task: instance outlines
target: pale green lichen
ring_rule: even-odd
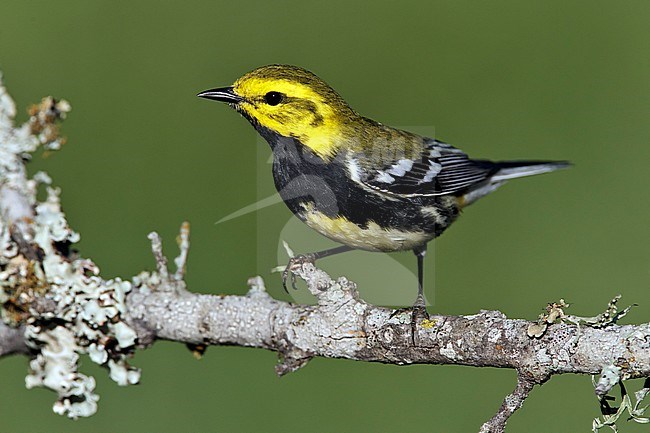
[[[608,307],[604,312],[592,317],[584,317],[571,315],[567,315],[564,310],[570,306],[562,299],[558,302],[548,303],[545,313],[540,314],[538,320],[529,324],[527,330],[527,335],[532,338],[541,338],[546,332],[548,325],[552,324],[559,320],[564,322],[573,324],[578,326],[578,337],[581,325],[594,328],[603,328],[615,324],[629,312],[637,304],[633,304],[618,312],[617,303],[622,295],[617,295],[608,303]]]
[[[137,333],[123,320],[126,312],[126,295],[132,288],[131,283],[118,278],[106,281],[99,277],[99,269],[91,260],[67,256],[60,248],[79,242],[79,235],[70,228],[60,206],[58,189],[47,186],[47,198],[42,202],[37,202],[36,195],[40,183],[48,185],[52,182],[46,174],[38,173],[31,179],[27,178],[24,163],[40,145],[50,151],[60,148],[64,141],[59,135],[55,122],[63,118],[70,109],[69,103],[48,97],[30,110],[30,120],[20,127],[14,127],[15,105],[0,81],[0,296],[2,319],[9,323],[19,322],[26,326],[25,341],[35,351],[26,380],[27,388],[42,386],[55,391],[59,396],[52,409],[57,413],[72,418],[90,416],[96,412],[98,397],[95,391],[95,379],[78,372],[80,354],[88,354],[92,361],[107,368],[112,379],[121,386],[139,382],[140,372],[126,363],[134,348]],[[17,232],[21,236],[22,246],[15,240]],[[14,315],[8,315],[8,307],[12,307]],[[36,305],[49,305],[44,309]],[[29,314],[18,315],[16,311]]]
[[[642,424],[646,424],[650,423],[650,418],[644,415],[650,404],[642,405],[643,401],[650,393],[650,378],[647,378],[642,389],[634,393],[634,403],[627,392],[624,384],[620,381],[621,397],[621,403],[619,407],[611,407],[609,402],[615,398],[606,394],[601,396],[599,400],[602,414],[601,418],[594,418],[592,425],[592,431],[596,433],[604,427],[608,427],[614,432],[618,432],[617,423],[623,415],[628,414],[627,420]],[[594,381],[594,385],[597,387],[600,381],[598,383]]]
[[[563,309],[570,306],[561,298],[560,301],[547,304],[545,313],[540,314],[538,321],[529,323],[527,330],[527,335],[532,338],[541,338],[547,330],[548,325],[553,323],[557,320],[563,318],[565,315]]]

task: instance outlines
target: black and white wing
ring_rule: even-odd
[[[432,139],[427,139],[421,153],[412,158],[406,157],[396,158],[392,161],[386,162],[382,168],[364,168],[363,161],[350,160],[350,173],[354,179],[371,188],[384,192],[397,195],[414,196],[434,196],[452,194],[484,181],[496,171],[494,165],[486,161],[470,160],[468,156],[461,151],[446,143]]]

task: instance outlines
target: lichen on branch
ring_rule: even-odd
[[[112,379],[121,385],[138,383],[140,372],[129,366],[126,360],[135,347],[136,332],[125,322],[126,296],[131,287],[130,283],[120,279],[104,280],[99,277],[99,269],[91,260],[75,257],[69,246],[79,241],[79,235],[70,228],[61,209],[58,189],[50,186],[50,178],[42,172],[29,179],[24,164],[37,149],[58,150],[64,141],[59,135],[57,122],[63,119],[70,108],[69,103],[48,97],[30,109],[29,121],[19,127],[14,126],[15,106],[0,82],[0,274],[0,297],[2,320],[7,324],[24,329],[24,342],[32,355],[26,382],[28,388],[44,386],[59,394],[53,411],[73,418],[92,415],[96,410],[98,397],[95,393],[95,379],[79,372],[79,356],[86,353],[93,362],[108,367]],[[41,202],[36,201],[37,189],[42,186],[47,189],[47,198]]]

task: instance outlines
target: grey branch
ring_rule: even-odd
[[[189,248],[189,224],[182,225],[175,273],[168,270],[160,236],[149,234],[157,270],[139,274],[130,281],[103,279],[93,261],[71,255],[69,246],[80,238],[69,226],[60,208],[58,190],[48,187],[48,198],[41,203],[35,198],[38,186],[51,182],[43,173],[29,180],[24,167],[25,156],[40,146],[56,149],[61,145],[54,123],[70,108],[66,103],[47,98],[32,111],[30,121],[21,127],[13,126],[14,106],[0,82],[0,313],[0,356],[23,353],[31,358],[27,387],[44,386],[59,394],[53,410],[73,418],[92,415],[98,407],[94,379],[79,372],[78,354],[88,354],[91,360],[109,369],[111,378],[122,385],[139,382],[139,371],[126,362],[135,350],[147,348],[157,340],[177,341],[196,347],[211,345],[236,345],[277,351],[280,357],[275,371],[281,375],[297,370],[315,356],[392,364],[448,364],[510,368],[518,371],[518,383],[492,419],[481,426],[481,432],[503,432],[508,418],[520,407],[534,386],[557,374],[602,374],[598,390],[601,396],[620,380],[650,376],[650,324],[620,325],[614,323],[626,312],[617,313],[614,301],[605,314],[586,320],[563,314],[564,303],[552,304],[540,321],[509,319],[496,310],[466,316],[430,316],[411,327],[411,314],[369,304],[360,299],[355,284],[343,277],[335,279],[308,262],[292,269],[307,285],[318,301],[316,305],[297,305],[277,300],[268,295],[260,276],[249,279],[250,291],[244,296],[221,296],[190,293],[184,283],[185,265]]]
[[[249,280],[251,288],[247,296],[219,296],[191,294],[175,294],[162,279],[155,288],[151,282],[134,288],[127,298],[128,322],[136,324],[149,339],[156,338],[196,344],[249,346],[274,350],[280,353],[286,363],[318,356],[395,364],[449,364],[500,367],[516,369],[529,381],[540,383],[556,373],[599,374],[604,366],[612,364],[624,366],[626,377],[644,377],[650,375],[650,352],[647,338],[650,334],[650,325],[611,325],[604,329],[586,328],[579,330],[576,325],[560,323],[552,325],[540,339],[530,338],[527,333],[528,321],[507,318],[498,311],[485,311],[469,316],[433,316],[418,323],[413,346],[410,323],[411,315],[407,312],[393,316],[395,310],[368,304],[359,298],[355,285],[343,277],[333,281],[325,272],[307,263],[293,270],[308,283],[309,290],[318,298],[318,305],[296,305],[272,299],[266,292],[260,277]],[[288,371],[289,367],[280,363],[280,372]]]
[[[536,381],[521,374],[518,374],[516,387],[512,393],[506,396],[501,406],[495,415],[487,422],[482,425],[478,433],[503,432],[510,416],[521,407],[536,383]]]

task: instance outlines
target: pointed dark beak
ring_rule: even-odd
[[[235,93],[232,87],[223,87],[204,91],[197,94],[198,97],[229,103],[238,103],[244,99]]]

